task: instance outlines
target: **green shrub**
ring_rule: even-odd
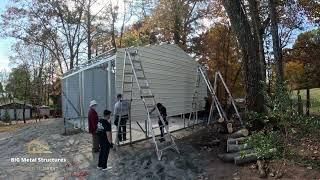
[[[266,90],[264,93],[266,102],[266,113],[246,112],[246,124],[248,128],[261,124],[263,125],[263,127],[252,132],[252,135],[248,138],[247,142],[249,146],[253,147],[256,152],[259,159],[273,159],[286,158],[292,153],[288,145],[291,140],[296,137],[314,137],[319,140],[320,136],[319,132],[320,124],[320,117],[309,117],[302,115],[300,115],[294,107],[294,102],[291,98],[290,92],[283,86],[279,85],[274,87],[274,92],[268,94]]]
[[[275,131],[260,131],[255,133],[250,136],[249,137],[247,141],[248,145],[253,147],[257,154],[259,160],[260,159],[275,159],[282,158],[283,156],[283,151],[284,147],[283,142],[279,133]]]
[[[6,110],[3,116],[3,122],[7,123],[11,123],[11,119],[8,111]]]

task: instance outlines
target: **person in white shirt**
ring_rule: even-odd
[[[117,101],[114,106],[114,112],[115,118],[114,123],[117,127],[118,131],[118,139],[121,143],[121,141],[125,141],[127,140],[126,135],[126,126],[128,118],[129,110],[129,103],[125,101],[122,100],[122,96],[123,95],[119,94],[117,96]]]

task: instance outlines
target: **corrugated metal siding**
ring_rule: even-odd
[[[196,79],[198,63],[176,45],[161,45],[157,46],[138,47],[145,73],[157,102],[163,103],[167,108],[168,115],[171,116],[188,113],[192,111],[192,99],[194,91]],[[65,94],[77,110],[80,113],[80,103],[82,102],[84,116],[87,116],[89,102],[94,99],[99,103],[97,111],[99,115],[102,115],[102,111],[107,108],[113,111],[113,106],[115,102],[117,93],[120,93],[122,82],[122,73],[124,53],[124,49],[118,49],[116,61],[116,74],[112,74],[111,81],[111,93],[107,93],[108,79],[108,71],[99,67],[86,70],[67,77],[63,79],[62,88]],[[145,110],[141,100],[135,100],[132,105],[132,109],[133,121],[142,121],[146,119],[145,114]],[[63,113],[64,117],[74,118],[80,116],[67,101],[63,96]],[[207,96],[207,88],[202,78],[199,90],[200,110],[204,105],[203,98]],[[139,95],[136,83],[134,83],[134,98],[139,99]],[[81,73],[83,73],[83,82],[84,91],[81,93],[81,83],[79,83],[79,78],[81,81]],[[112,107],[108,106],[111,100]],[[83,94],[83,98],[80,102],[80,98]]]
[[[88,112],[89,108],[89,104],[91,100],[96,100],[98,104],[97,108],[97,112],[101,117],[104,109],[108,109],[113,110],[113,105],[116,101],[115,88],[115,74],[111,72],[111,97],[108,97],[108,74],[109,68],[102,68],[102,66],[97,66],[97,67],[78,72],[68,77],[63,79],[62,89],[66,97],[63,96],[62,101],[63,113],[63,117],[70,118],[77,118],[80,116],[77,112],[81,113],[81,102],[83,109],[83,116],[87,117]],[[109,101],[111,101],[111,107],[109,107]],[[108,62],[103,63],[106,65]],[[65,98],[67,97],[70,102]],[[72,104],[74,107],[73,109]]]
[[[23,109],[18,109],[16,110],[17,118],[18,120],[22,120],[23,118]],[[25,109],[25,117],[26,119],[30,119],[30,109]]]
[[[89,109],[89,104],[91,100],[96,100],[98,104],[97,108],[97,112],[101,117],[105,109],[113,110],[113,104],[115,103],[116,99],[114,92],[115,92],[115,84],[114,86],[115,78],[115,74],[111,72],[111,91],[112,97],[108,97],[108,71],[107,69],[97,68],[93,68],[95,69],[91,69],[84,71],[84,87],[85,85],[84,92],[83,104],[84,110],[84,114],[86,117]],[[111,101],[111,107],[109,107],[109,101]]]
[[[7,109],[9,115],[11,120],[12,120],[16,119],[14,117],[14,109]],[[0,119],[3,120],[4,118],[4,117],[6,110],[4,109],[0,109],[0,115],[1,115]]]
[[[196,79],[198,63],[176,45],[160,45],[156,46],[140,47],[138,49],[146,76],[157,102],[160,102],[166,106],[168,115],[171,116],[188,113],[192,111],[192,97],[193,97]],[[121,90],[123,62],[124,56],[124,49],[119,49],[117,53],[116,68],[116,89],[119,94]],[[133,101],[132,108],[132,115],[133,119],[138,121],[146,119],[144,107],[141,101]],[[204,105],[203,98],[207,96],[207,89],[204,81],[202,78],[199,90],[200,110]],[[134,82],[134,98],[139,98],[139,93],[136,85]]]
[[[64,81],[63,86],[64,93],[66,97],[63,96],[63,102],[64,108],[63,106],[64,112],[64,117],[69,118],[74,118],[79,117],[80,107],[80,89],[79,76],[80,74],[79,73],[62,80]]]

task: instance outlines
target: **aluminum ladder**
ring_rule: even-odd
[[[197,73],[195,87],[193,96],[192,101],[192,111],[189,116],[188,121],[188,127],[194,127],[194,125],[198,123],[198,117],[199,95],[200,78],[200,74],[199,69],[197,69]]]
[[[217,86],[216,84],[218,79],[218,77],[221,81],[223,85],[223,86],[227,93],[229,97],[229,101],[230,100],[234,110],[237,116],[239,121],[240,121],[240,125],[243,126],[243,122],[241,117],[236,106],[234,99],[225,82],[223,76],[222,78],[222,73],[221,75],[220,71],[217,71],[215,74],[215,87]]]
[[[143,102],[147,117],[147,125],[145,130],[147,134],[147,132],[151,132],[153,143],[154,143],[158,160],[161,160],[162,155],[163,151],[171,148],[175,150],[180,154],[179,150],[174,140],[159,111],[156,105],[157,103],[151,90],[143,68],[140,56],[137,50],[129,49],[125,49],[124,59],[123,64],[122,85],[122,89],[123,97],[130,97],[132,102],[133,90],[133,84],[135,80],[139,92],[140,98]],[[155,132],[156,129],[161,129],[159,128],[163,127],[166,133],[164,135],[166,142],[160,142],[157,140],[161,138],[156,137]],[[155,115],[151,115],[150,111],[155,108]],[[159,119],[162,123],[161,126],[157,123]],[[127,80],[130,79],[130,81]]]
[[[209,80],[208,76],[207,75],[201,66],[199,66],[198,69],[198,73],[200,73],[200,75],[204,80],[210,93],[212,98],[212,102],[211,104],[209,116],[208,120],[207,125],[209,125],[211,121],[213,113],[213,110],[216,108],[221,119],[227,120],[227,118],[226,114],[221,105],[221,104],[218,99],[215,92],[216,92],[216,87],[217,86],[213,87]]]

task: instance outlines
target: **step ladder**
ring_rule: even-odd
[[[201,66],[199,66],[198,69],[198,71],[200,75],[204,80],[206,84],[212,98],[212,101],[210,109],[209,116],[207,124],[208,125],[210,124],[213,114],[214,109],[218,109],[217,110],[220,118],[227,120],[227,118],[226,114],[221,105],[221,104],[218,99],[216,95],[216,87],[217,86],[213,87],[207,75]]]
[[[215,89],[217,85],[217,82],[218,78],[219,78],[223,85],[223,86],[229,97],[227,98],[230,100],[234,110],[239,121],[241,126],[243,126],[243,122],[241,117],[236,106],[234,99],[225,82],[220,71],[217,71],[215,74]]]
[[[137,50],[131,49],[125,49],[124,60],[123,64],[122,89],[123,98],[128,98],[129,101],[132,102],[133,90],[133,85],[135,81],[139,92],[140,98],[144,105],[146,111],[147,119],[146,132],[151,132],[153,143],[154,143],[158,160],[161,160],[162,155],[164,150],[171,148],[175,150],[180,154],[179,150],[169,130],[160,114],[159,110],[156,105],[157,103],[153,94],[149,86],[149,83],[146,77],[145,72],[143,68],[140,56]],[[161,138],[156,137],[155,130],[160,129],[158,122],[159,119],[163,125],[160,127],[163,127],[165,132],[164,137],[166,140],[166,142],[161,142],[157,141]],[[155,107],[155,115],[151,115],[150,111],[154,109]],[[130,112],[131,110],[131,104],[130,106]]]

